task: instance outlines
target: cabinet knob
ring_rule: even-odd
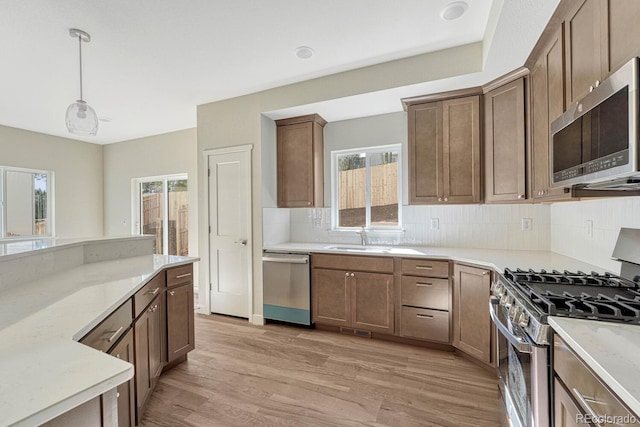
[[[518,195],[517,198],[520,199],[524,199],[524,195]]]
[[[353,277],[355,276],[355,273],[350,273],[350,276]]]
[[[589,88],[589,92],[593,92],[594,88],[594,86],[590,86]]]
[[[596,80],[595,83],[595,87],[598,87],[600,85],[600,81],[598,80]]]
[[[349,275],[348,271],[346,274],[345,272],[345,276],[348,277]]]
[[[448,202],[448,198],[446,196],[444,199],[445,202]]]
[[[313,202],[309,201],[308,200],[307,205],[311,205],[312,203]]]
[[[173,296],[175,295],[175,291],[169,291],[169,293],[172,297]]]
[[[437,199],[439,200],[437,201],[442,202],[442,198],[441,197]]]
[[[120,396],[120,394],[118,391],[116,394],[117,398],[121,397]]]
[[[490,273],[488,272],[490,271],[483,271],[482,274],[484,276]]]

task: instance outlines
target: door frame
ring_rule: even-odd
[[[206,314],[211,314],[211,267],[210,263],[211,245],[210,237],[211,221],[211,213],[209,196],[210,192],[209,167],[209,158],[212,156],[235,153],[243,153],[244,160],[248,162],[248,169],[249,175],[247,181],[247,204],[249,211],[247,228],[248,232],[247,241],[247,248],[249,252],[248,258],[247,279],[248,287],[247,291],[248,301],[248,319],[250,323],[253,323],[254,312],[253,307],[254,296],[253,269],[253,229],[252,225],[253,221],[252,184],[252,154],[253,144],[242,145],[217,149],[207,149],[203,150],[203,172],[205,180],[206,208],[206,220],[205,227],[207,242],[204,246],[205,252],[201,258],[206,260],[206,267],[204,272],[206,285],[199,288],[204,288],[206,304]]]

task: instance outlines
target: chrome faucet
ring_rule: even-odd
[[[360,231],[356,232],[360,235],[361,239],[361,243],[364,247],[365,246],[369,244],[367,233],[367,231],[364,226],[362,226]]]

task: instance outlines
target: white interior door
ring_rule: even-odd
[[[251,256],[251,183],[250,150],[208,155],[209,181],[209,223],[210,227],[209,248],[209,275],[211,283],[210,302],[211,312],[249,318],[250,314]]]

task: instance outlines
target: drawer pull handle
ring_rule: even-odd
[[[146,292],[146,295],[156,295],[160,289],[159,287],[157,288],[156,288],[152,291],[150,291]]]
[[[421,283],[417,282],[416,285],[418,287],[431,287],[434,285],[431,283]]]
[[[434,268],[431,266],[421,266],[419,265],[414,268],[417,270],[431,270]]]
[[[121,326],[119,329],[114,332],[113,333],[110,337],[106,339],[108,343],[109,342],[112,342],[119,334],[123,329],[125,327]]]
[[[186,274],[183,274],[175,276],[175,279],[179,279],[191,276],[193,274],[189,273],[184,273]]]
[[[416,315],[417,318],[426,319],[432,319],[435,317],[431,315],[417,314]]]
[[[599,402],[594,399],[583,396],[581,392],[576,388],[572,388],[573,393],[583,407],[589,414],[591,416],[591,420],[597,427],[602,427],[602,424],[598,423],[598,420],[603,420],[604,418],[597,413],[591,406],[589,403],[590,401],[596,403],[603,404],[603,402]]]

